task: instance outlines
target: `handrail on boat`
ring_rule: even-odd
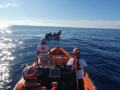
[[[37,55],[35,61],[35,66],[40,65],[41,65],[40,61],[42,58],[47,59],[51,59],[52,60],[52,64],[50,65],[54,65],[59,64],[61,65],[63,63],[67,63],[71,57],[71,55]],[[51,64],[43,64],[45,65],[49,65]]]

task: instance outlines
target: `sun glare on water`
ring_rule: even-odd
[[[0,24],[0,90],[12,90],[8,88],[10,88],[10,86],[6,87],[4,87],[6,84],[11,82],[13,80],[9,79],[10,69],[10,63],[9,62],[14,60],[14,56],[12,55],[12,51],[11,50],[15,48],[16,44],[14,44],[12,43],[13,39],[7,36],[11,34],[12,30],[10,30],[10,25],[5,25],[1,24],[3,25]],[[6,89],[7,88],[9,89]]]
[[[13,32],[8,29],[11,25],[1,25],[0,23],[0,33],[10,33]]]
[[[10,26],[12,25],[2,24],[0,24],[0,29],[9,27]]]

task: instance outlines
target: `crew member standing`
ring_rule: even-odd
[[[74,48],[76,49],[73,49],[73,53],[76,58],[77,72],[78,86],[79,90],[84,90],[84,84],[83,77],[87,76],[86,75],[86,68],[87,64],[86,64],[85,60],[79,57],[80,53],[80,50],[78,48]],[[84,74],[81,73],[84,71]]]
[[[41,43],[42,44],[38,45],[37,50],[37,55],[48,55],[48,51],[50,55],[51,53],[51,52],[48,45],[47,44],[45,39],[43,39],[42,38]],[[48,58],[47,56],[40,56],[40,63],[43,64],[50,64],[51,62],[52,61],[48,61],[47,57]]]
[[[49,47],[47,44],[45,39],[43,39],[42,38],[41,43],[42,44],[38,45],[37,50],[37,55],[48,55],[48,52],[51,54]]]

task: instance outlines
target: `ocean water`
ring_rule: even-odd
[[[5,28],[1,28],[0,31],[0,90],[12,90],[14,86],[18,81],[21,77],[22,73],[22,71],[26,66],[27,65],[32,65],[35,60],[36,55],[36,51],[38,44],[40,44],[41,39],[44,38],[45,34],[49,32],[53,33],[58,31],[61,30],[61,34],[60,39],[48,40],[47,39],[47,44],[52,48],[56,47],[56,45],[58,45],[67,51],[73,56],[72,51],[75,47],[80,48],[81,53],[81,57],[84,58],[88,66],[87,67],[87,71],[89,75],[89,76],[97,88],[99,90],[120,90],[120,39],[120,30],[118,29],[102,29],[82,28],[74,28],[56,27],[52,27],[32,26],[19,26],[15,25],[17,26],[10,26]]]

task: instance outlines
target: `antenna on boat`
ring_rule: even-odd
[[[57,51],[57,56],[59,53],[59,46],[58,44],[56,48],[58,49],[56,49]]]

